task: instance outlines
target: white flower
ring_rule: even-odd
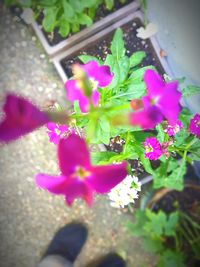
[[[129,204],[132,203],[134,203],[134,199],[138,198],[138,191],[141,191],[141,184],[138,180],[138,177],[128,175],[122,182],[112,189],[108,195],[111,201],[111,206],[118,208],[122,207],[123,208]]]

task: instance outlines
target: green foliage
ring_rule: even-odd
[[[102,152],[95,152],[91,153],[91,158],[93,166],[94,165],[101,165],[101,164],[103,165],[109,162],[110,159],[113,159],[111,158],[117,155],[117,153],[108,151],[104,151]]]
[[[157,267],[186,267],[185,263],[184,262],[184,258],[182,253],[173,251],[168,249],[169,250],[164,251],[161,255],[158,262]]]
[[[185,97],[189,97],[196,94],[200,94],[200,87],[192,85],[188,85],[187,87],[182,90],[182,96]]]
[[[172,158],[171,158],[167,160],[167,163],[163,162],[160,165],[155,171],[154,173],[154,177],[153,184],[154,188],[159,188],[164,187],[172,189],[176,189],[176,190],[180,191],[183,189],[184,185],[184,176],[186,172],[186,162],[183,158],[181,161],[175,160]]]
[[[67,37],[70,33],[74,33],[79,31],[80,25],[84,25],[88,27],[92,25],[96,12],[100,5],[104,5],[108,10],[112,10],[114,6],[114,0],[53,0],[4,0],[4,2],[7,6],[11,6],[16,5],[24,7],[30,7],[34,10],[35,14],[39,14],[43,13],[44,17],[42,23],[43,28],[47,32],[53,32],[57,27],[59,32],[62,37]],[[125,3],[127,0],[121,0],[120,3]]]
[[[103,65],[103,61],[94,56],[86,55],[80,55],[78,58],[85,64],[92,60],[97,62],[99,65]]]
[[[158,124],[156,127],[157,133],[158,131],[157,138],[160,143],[163,143],[165,139],[165,134],[163,129],[162,124]]]
[[[112,41],[110,49],[112,53],[112,54],[117,61],[119,61],[125,54],[125,47],[123,39],[123,33],[121,29],[119,28],[118,28],[115,33]]]
[[[155,253],[158,257],[158,261],[155,267],[170,267],[174,266],[185,267],[183,254],[179,250],[176,246],[169,249],[166,242],[168,238],[174,239],[174,242],[177,238],[177,233],[179,225],[180,216],[178,212],[173,212],[168,215],[160,210],[157,214],[149,209],[144,210],[137,210],[135,214],[135,222],[128,222],[127,227],[131,234],[138,237],[142,237],[143,248],[151,253]]]
[[[130,56],[130,67],[134,67],[140,64],[145,57],[146,57],[146,53],[143,51],[138,51],[134,53]]]

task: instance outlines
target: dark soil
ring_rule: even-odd
[[[126,0],[126,3],[122,4],[118,1],[120,0],[115,0],[114,6],[112,10],[107,10],[105,4],[100,5],[96,12],[93,22],[95,23],[96,22],[110,14],[116,11],[122,7],[134,1],[135,0]],[[46,32],[42,29],[43,32],[50,46],[55,46],[55,45],[77,33],[70,33],[67,37],[63,37],[59,34],[59,30],[58,28],[54,28],[56,29],[51,33]],[[44,15],[41,13],[37,20],[39,25],[42,25],[42,22]],[[80,28],[81,31],[87,27],[82,25]]]
[[[177,205],[180,209],[180,210],[188,214],[195,220],[199,223],[200,223],[200,183],[199,179],[196,175],[192,166],[188,164],[187,168],[187,172],[185,176],[185,184],[186,186],[183,191],[180,192],[175,190],[171,191],[162,197],[153,207],[154,210],[157,211],[160,209],[164,210],[166,213],[170,213],[175,210],[177,209]]]
[[[141,50],[146,52],[146,56],[142,63],[140,67],[144,66],[153,65],[155,66],[160,74],[164,74],[164,70],[149,39],[147,40],[142,40],[136,36],[137,31],[136,30],[144,24],[137,18],[132,21],[121,27],[123,31],[124,35],[124,39],[127,53],[127,56],[129,56],[133,53]],[[110,49],[109,48],[111,44],[115,30],[114,31],[106,35],[94,43],[89,44],[86,48],[79,51],[69,57],[65,58],[61,61],[61,65],[62,65],[68,77],[72,76],[71,69],[71,65],[74,63],[81,62],[78,58],[79,55],[86,54],[97,57],[105,61],[106,55],[110,53]]]

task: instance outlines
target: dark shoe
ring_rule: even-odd
[[[111,253],[107,255],[96,267],[126,267],[126,262],[118,255],[114,253]]]
[[[48,255],[59,255],[63,257],[72,263],[74,262],[81,250],[87,238],[87,236],[88,232],[86,227],[80,223],[71,223],[62,228],[56,233],[47,250],[44,256],[45,257]]]

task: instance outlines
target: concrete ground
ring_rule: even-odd
[[[34,181],[34,175],[40,172],[44,172],[54,174],[58,173],[54,145],[49,142],[44,127],[20,140],[7,145],[0,145],[0,238],[1,242],[0,249],[0,267],[35,267],[57,229],[74,220],[83,221],[89,228],[89,236],[88,241],[77,262],[76,267],[84,266],[89,261],[112,250],[116,250],[127,259],[131,267],[153,266],[153,258],[144,252],[138,239],[131,236],[126,231],[124,226],[128,219],[134,219],[128,214],[110,207],[109,202],[106,196],[96,198],[93,209],[87,208],[83,202],[77,201],[72,208],[67,207],[61,197],[52,196],[36,187]],[[65,94],[63,86],[54,68],[31,29],[25,26],[0,5],[0,43],[1,47],[0,54],[0,100],[2,105],[4,93],[11,91],[24,95],[41,107],[45,106],[48,100],[55,100],[64,104]]]

